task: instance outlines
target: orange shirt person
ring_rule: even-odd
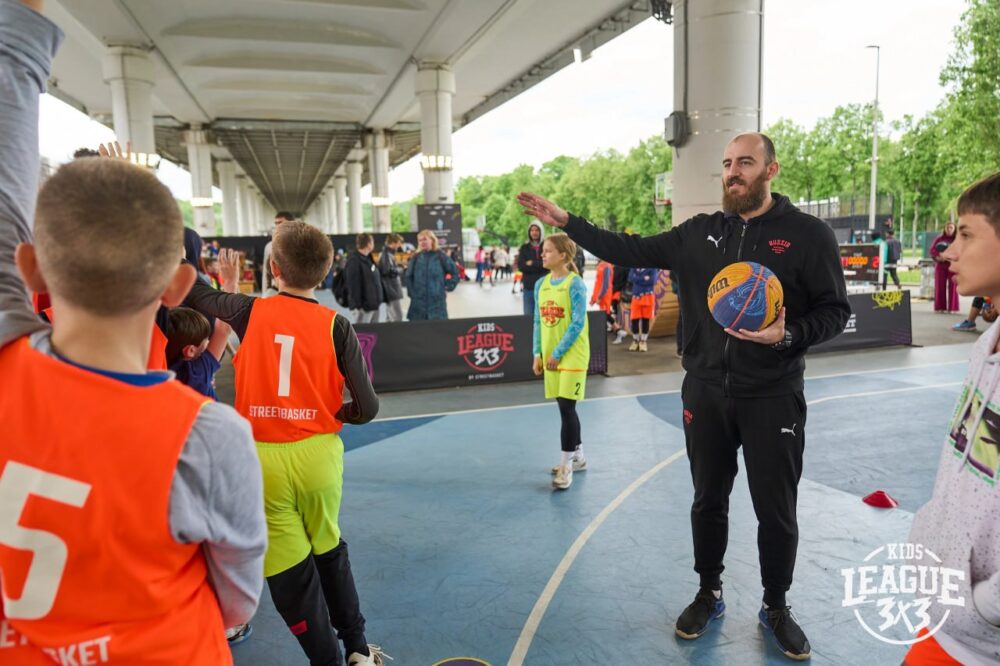
[[[0,615],[0,664],[103,663],[231,664],[223,624],[241,622],[254,613],[260,593],[264,532],[261,483],[248,426],[230,407],[210,403],[163,372],[147,372],[151,328],[159,305],[179,303],[195,277],[190,267],[181,266],[183,223],[173,195],[148,171],[122,160],[81,159],[62,166],[38,191],[38,100],[62,33],[39,13],[42,2],[0,2],[0,144],[6,148],[0,166],[0,366],[7,388],[0,395]],[[51,294],[55,323],[51,328],[33,312],[28,291]]]
[[[251,422],[262,471],[269,542],[263,569],[274,604],[311,663],[340,663],[338,638],[343,642],[347,665],[354,666],[382,664],[379,651],[366,643],[365,624],[351,571],[346,542],[341,537],[339,514],[342,494],[344,445],[338,434],[344,422],[364,424],[376,416],[378,404],[356,334],[348,320],[314,299],[314,288],[327,275],[334,255],[330,239],[317,228],[301,222],[286,221],[274,230],[269,266],[280,291],[267,299],[221,292],[201,283],[194,286],[186,302],[193,308],[230,324],[242,343],[234,359],[237,410]],[[220,274],[225,285],[233,283],[238,277],[238,257],[233,249],[220,252]],[[345,386],[352,398],[345,404],[343,394]]]

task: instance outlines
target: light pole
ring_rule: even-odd
[[[878,95],[879,81],[880,45],[868,45],[866,49],[876,49],[876,78],[875,93],[873,113],[873,138],[871,164],[871,177],[869,211],[869,228],[870,232],[874,232],[876,228],[875,215],[876,217],[877,185],[878,143]]]

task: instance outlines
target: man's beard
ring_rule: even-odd
[[[744,179],[731,179],[728,183],[723,181],[723,197],[722,202],[724,211],[738,215],[742,215],[760,208],[767,196],[766,185],[766,171],[747,185]],[[737,182],[743,184],[746,189],[746,193],[742,195],[731,194],[728,186]]]

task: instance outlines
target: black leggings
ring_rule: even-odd
[[[565,452],[573,452],[581,445],[581,428],[579,419],[576,409],[577,400],[558,397],[557,402],[560,411],[561,419],[561,450]]]
[[[640,319],[631,319],[631,326],[633,334],[648,334],[650,324],[650,320],[645,318]]]

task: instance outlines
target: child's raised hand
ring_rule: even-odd
[[[117,140],[112,143],[104,144],[99,144],[98,148],[98,152],[101,157],[131,161],[132,150],[131,145],[131,141],[127,142],[124,153],[121,146]]]
[[[227,248],[222,248],[219,253],[218,257],[219,267],[219,274],[225,291],[230,291],[230,293],[235,293],[239,278],[240,258],[239,254],[236,250]]]

